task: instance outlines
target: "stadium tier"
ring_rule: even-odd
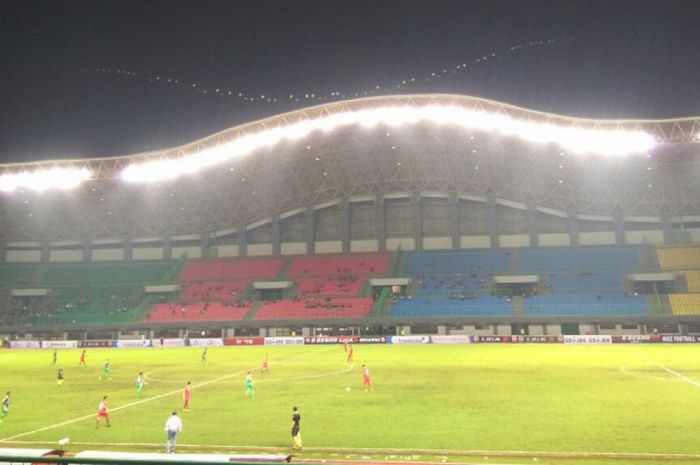
[[[236,280],[252,278],[274,277],[278,274],[284,262],[284,259],[268,258],[262,258],[260,259],[229,259],[207,260],[191,260],[187,262],[179,277],[180,283],[191,283],[207,281],[217,281],[222,282],[230,280]]]
[[[524,248],[519,250],[520,260],[520,272],[573,272],[608,272],[612,271],[633,272],[639,269],[640,253],[641,247],[631,246],[606,246],[602,247],[592,246],[580,247]]]
[[[185,288],[180,295],[180,302],[191,303],[207,301],[224,301],[239,300],[243,292],[250,281],[246,280],[241,281],[215,282],[197,284],[193,284]]]
[[[256,313],[254,319],[259,320],[293,320],[316,319],[356,319],[368,317],[373,305],[373,300],[368,298],[346,299],[339,299],[327,298],[323,299],[310,299],[303,301],[296,301],[288,300],[263,303]]]
[[[700,315],[700,294],[669,294],[669,299],[673,314],[678,315]]]
[[[293,278],[301,277],[342,276],[346,275],[364,277],[372,275],[381,276],[387,271],[389,263],[389,254],[359,254],[355,255],[339,255],[292,258],[286,275]]]
[[[700,247],[675,247],[671,248],[658,248],[657,253],[659,265],[662,270],[691,270],[700,268]]]
[[[525,299],[524,308],[524,314],[530,316],[620,316],[643,315],[647,314],[646,298],[641,296],[587,295],[553,295],[537,295]]]
[[[359,293],[362,286],[362,281],[360,277],[355,276],[350,277],[311,279],[297,280],[297,294],[300,298],[315,297],[354,297]]]
[[[700,271],[687,271],[682,274],[685,276],[688,290],[690,292],[696,293],[700,293]],[[697,264],[700,266],[700,263]]]
[[[251,309],[253,303],[242,303],[235,305],[217,303],[171,304],[157,304],[152,307],[147,319],[148,321],[159,322],[192,321],[233,321],[243,319]]]

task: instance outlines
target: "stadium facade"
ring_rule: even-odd
[[[639,245],[647,246],[700,243],[700,118],[661,120],[592,120],[548,114],[472,97],[453,95],[417,95],[370,98],[333,103],[287,113],[236,127],[181,147],[124,157],[35,162],[0,166],[0,216],[0,260],[1,264],[159,260],[170,259],[275,256],[339,253]],[[404,120],[345,121],[331,128],[310,123],[380,109],[399,111],[440,107],[468,111],[471,118],[482,115],[546,130],[588,130],[580,141],[606,131],[622,134],[646,134],[654,141],[651,149],[621,154],[584,150],[538,134],[529,138],[511,127],[454,124],[454,120],[417,117]],[[13,176],[65,169],[89,173],[70,190],[36,188],[36,184],[6,181]],[[270,144],[258,143],[247,154],[223,155],[220,148],[257,135],[306,124],[310,128],[300,137],[280,137]],[[128,176],[130,166],[152,166],[152,177]],[[411,322],[366,320],[370,323],[406,328]],[[198,155],[214,157],[216,161],[195,164]],[[168,171],[174,162],[185,163],[169,175]],[[248,322],[250,328],[262,327],[262,323]]]

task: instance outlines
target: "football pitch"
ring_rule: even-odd
[[[11,411],[0,427],[0,446],[15,447],[54,444],[61,438],[70,437],[72,450],[111,449],[163,450],[165,420],[176,409],[185,424],[178,441],[181,450],[220,451],[230,446],[246,450],[289,452],[292,406],[299,406],[304,450],[298,457],[366,458],[493,463],[597,463],[637,463],[636,454],[647,463],[666,460],[666,454],[681,454],[683,463],[694,463],[700,454],[700,345],[617,345],[595,346],[544,345],[472,345],[355,345],[354,365],[347,365],[343,346],[237,347],[209,347],[207,364],[200,363],[201,348],[153,349],[87,349],[87,367],[79,367],[80,350],[58,350],[58,364],[63,366],[65,379],[59,387],[51,350],[0,350],[0,392],[12,391]],[[109,395],[111,427],[94,428],[97,407],[102,396]],[[182,394],[186,381],[193,382],[191,412],[182,412]],[[246,371],[252,370],[256,391],[254,399],[243,396]],[[363,391],[361,365],[366,364],[371,373],[372,391]],[[143,370],[147,382],[139,399],[135,393],[135,377]],[[110,378],[99,380],[105,360],[111,362]],[[259,373],[264,355],[269,354],[270,372]]]

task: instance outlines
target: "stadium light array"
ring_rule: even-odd
[[[91,172],[85,168],[53,168],[28,172],[11,173],[0,175],[0,191],[9,193],[22,188],[37,192],[42,192],[54,189],[66,190],[76,187],[86,180],[90,179],[92,176]]]
[[[388,107],[342,112],[264,130],[257,133],[246,135],[225,144],[175,159],[144,162],[127,166],[120,175],[127,182],[155,182],[174,178],[241,157],[263,148],[273,146],[285,140],[292,141],[301,139],[316,131],[330,132],[339,127],[357,125],[369,129],[380,125],[396,127],[422,122],[458,127],[468,130],[484,131],[542,144],[556,144],[570,152],[596,154],[608,156],[622,156],[650,151],[657,143],[651,135],[641,131],[628,131],[597,129],[584,129],[533,122],[515,120],[506,115],[472,110],[453,105],[425,105]]]

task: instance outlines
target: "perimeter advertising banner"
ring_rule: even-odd
[[[511,337],[511,343],[532,343],[536,344],[547,343],[560,343],[562,339],[558,336],[552,335],[525,335],[521,336],[515,335]]]
[[[122,348],[137,348],[152,347],[151,340],[147,339],[140,339],[136,340],[113,340],[113,347]]]
[[[304,345],[304,337],[265,337],[264,340],[264,345],[278,346],[295,345]]]
[[[224,345],[222,338],[191,338],[187,340],[187,345],[191,346],[200,347],[216,347]]]
[[[690,335],[668,335],[664,336],[661,336],[661,342],[668,343],[693,343],[700,342],[700,336]]]
[[[223,342],[227,346],[242,346],[265,345],[265,337],[234,337],[232,338],[225,338]]]
[[[564,344],[612,344],[612,335],[564,335],[563,340]]]
[[[113,345],[112,340],[107,339],[103,340],[88,340],[82,341],[78,346],[85,348],[112,347]]]
[[[10,341],[10,348],[25,349],[38,349],[42,346],[41,345],[40,341]]]
[[[495,335],[491,336],[473,336],[473,343],[507,343],[511,342],[511,336],[504,336]]]
[[[612,338],[613,343],[634,343],[632,344],[641,343],[656,343],[661,342],[661,336],[657,335],[613,335]]]
[[[430,344],[430,335],[416,335],[414,336],[389,336],[388,343],[393,344]]]
[[[431,343],[436,344],[470,344],[472,341],[471,337],[467,335],[435,335],[430,337]]]
[[[360,336],[358,342],[358,343],[363,344],[383,344],[387,343],[388,338],[385,336]]]
[[[41,341],[41,348],[59,349],[66,348],[77,348],[78,346],[77,341],[57,340],[51,340],[47,341]]]
[[[160,347],[170,348],[177,347],[185,347],[185,338],[161,338],[152,342],[153,346]]]
[[[359,343],[359,336],[308,336],[304,338],[304,345],[328,344],[332,344]]]

